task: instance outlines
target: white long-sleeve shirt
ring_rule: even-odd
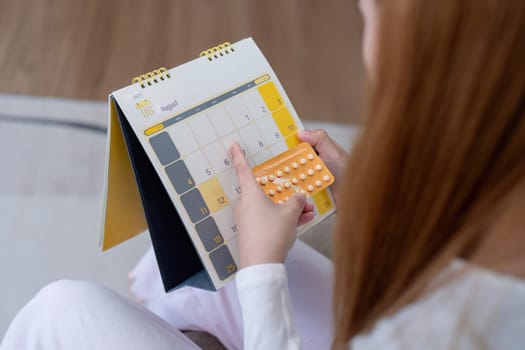
[[[240,270],[236,277],[238,295],[241,306],[244,330],[244,349],[300,349],[300,339],[295,329],[291,304],[290,300],[286,270],[283,264],[267,264],[253,266]]]
[[[377,349],[501,349],[510,350],[525,349],[525,281],[508,276],[456,262],[449,272],[458,274],[445,284],[438,287],[432,292],[393,315],[378,322],[370,333],[355,337],[352,341],[352,349],[360,350]],[[295,330],[287,282],[286,268],[281,263],[254,266],[243,269],[238,273],[236,279],[238,295],[242,311],[245,349],[300,349],[300,337]]]

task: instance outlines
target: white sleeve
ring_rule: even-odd
[[[236,276],[236,282],[239,300],[241,306],[244,331],[244,349],[300,349],[300,339],[296,331],[293,320],[292,309],[288,288],[286,270],[284,264],[264,264],[247,267],[239,271]]]

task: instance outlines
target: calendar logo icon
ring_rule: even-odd
[[[139,112],[140,114],[143,118],[147,118],[153,116],[155,113],[154,107],[148,99],[144,99],[144,100],[137,102],[136,103],[136,108]]]

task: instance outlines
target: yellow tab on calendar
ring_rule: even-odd
[[[254,83],[257,85],[267,81],[271,78],[270,77],[268,74],[266,74],[262,76],[256,79],[255,79]]]
[[[324,214],[326,212],[332,208],[332,203],[330,197],[326,189],[319,192],[313,196],[312,197],[320,215]]]
[[[149,136],[153,134],[158,131],[162,130],[164,127],[165,126],[161,123],[159,123],[145,130],[144,133],[147,136]]]
[[[284,101],[278,91],[274,83],[272,82],[268,82],[258,87],[258,90],[267,106],[270,111],[273,111],[284,106]]]

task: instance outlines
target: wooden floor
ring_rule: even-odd
[[[273,67],[302,118],[344,122],[358,122],[363,96],[362,82],[363,76],[360,48],[361,19],[357,12],[355,0],[227,0],[139,0],[0,0],[0,93],[9,93],[105,100],[108,93],[130,83],[131,77],[161,66],[172,67],[196,57],[201,50],[226,41],[235,41],[248,36],[254,37]]]

